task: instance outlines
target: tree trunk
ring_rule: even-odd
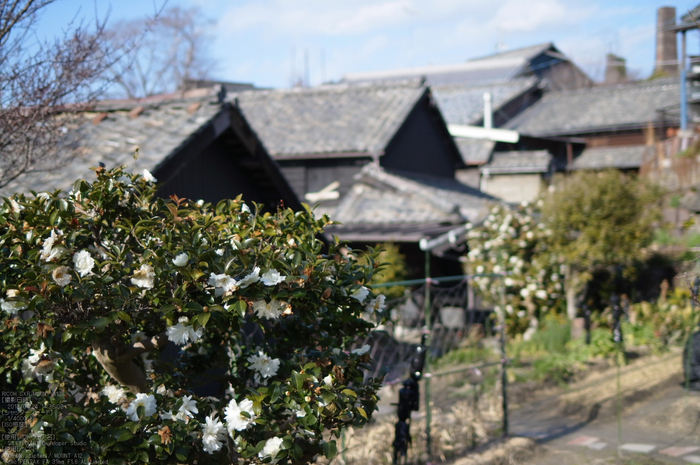
[[[567,317],[572,321],[576,317],[578,312],[577,303],[577,299],[576,299],[579,288],[579,273],[572,269],[571,265],[566,265],[565,270],[565,289],[566,303]]]
[[[125,346],[119,339],[119,335],[105,335],[93,342],[93,352],[99,362],[111,377],[119,383],[127,387],[134,394],[146,392],[148,390],[147,377],[143,370],[134,362],[134,358],[142,354],[164,346],[167,342],[166,334],[162,333],[149,340],[144,340]]]
[[[126,357],[118,352],[123,352],[123,347],[115,347],[108,336],[100,339],[93,344],[93,350],[97,359],[110,376],[119,383],[125,386],[134,394],[145,392],[147,391],[147,380],[144,372],[134,361],[132,357]]]

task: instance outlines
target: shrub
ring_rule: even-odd
[[[2,347],[0,354],[0,391],[16,393],[19,400],[7,411],[17,422],[1,431],[16,438],[5,452],[18,459],[64,453],[86,460],[113,460],[120,463],[307,463],[317,454],[335,455],[334,437],[344,427],[364,425],[375,408],[380,379],[364,380],[363,367],[369,362],[368,347],[352,350],[357,340],[365,336],[383,315],[383,299],[364,286],[372,279],[374,256],[367,267],[340,253],[340,244],[329,244],[327,254],[317,236],[329,218],[315,219],[312,211],[263,213],[259,206],[248,207],[240,197],[213,205],[178,199],[155,199],[155,185],[145,176],[129,175],[120,169],[96,169],[96,182],[78,181],[68,196],[58,192],[15,196],[0,203],[0,315]],[[196,394],[212,388],[216,396]]]

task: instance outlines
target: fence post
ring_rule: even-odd
[[[430,333],[431,329],[431,298],[430,261],[431,257],[429,249],[425,251],[425,290],[424,305],[426,340],[426,348],[424,369],[425,377],[425,392],[426,414],[426,443],[428,459],[429,462],[432,455],[431,440],[431,420],[432,416],[431,409],[431,388],[430,390],[431,374],[429,369],[430,357],[430,346],[432,342]]]
[[[500,337],[502,373],[502,399],[503,421],[503,430],[502,435],[504,438],[508,436],[509,425],[508,416],[508,404],[507,387],[508,383],[507,374],[507,362],[506,339],[506,312],[505,308],[506,304],[506,292],[504,275],[500,276],[501,282],[501,309],[499,317],[500,317]]]

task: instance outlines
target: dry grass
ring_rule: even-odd
[[[470,399],[455,400],[449,410],[434,408],[432,412],[431,433],[433,460],[443,461],[467,452],[474,442],[478,446],[484,444],[497,435],[501,420],[501,399],[498,388],[492,390],[479,398],[479,408],[476,412]],[[392,463],[393,454],[394,426],[397,418],[392,416],[360,429],[348,429],[339,442],[339,454],[332,461],[332,465],[375,465]],[[412,443],[408,451],[407,462],[415,464],[428,462],[427,451],[426,423],[425,410],[413,414],[411,427]]]
[[[645,418],[644,422],[649,426],[658,428],[659,427],[680,433],[690,435],[700,435],[700,397],[694,396],[688,396],[680,399],[673,403],[668,409],[661,413]]]
[[[649,399],[669,384],[678,384],[682,379],[681,351],[677,351],[661,356],[644,357],[629,364],[621,369],[620,384],[622,395],[623,409],[627,410]],[[614,412],[613,408],[601,408],[615,402],[617,390],[617,378],[615,368],[604,372],[593,373],[572,389],[559,396],[559,408],[562,414],[588,416],[593,407],[602,412]]]

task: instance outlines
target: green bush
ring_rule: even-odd
[[[17,410],[9,412],[17,423],[2,423],[1,434],[17,438],[5,452],[21,462],[24,458],[68,454],[81,460],[123,463],[307,463],[320,453],[332,458],[336,449],[334,438],[343,427],[365,424],[376,405],[380,380],[365,380],[363,368],[369,362],[368,347],[352,350],[384,316],[384,297],[366,288],[375,270],[343,254],[339,244],[331,243],[326,253],[318,236],[329,218],[316,219],[311,211],[263,213],[257,205],[249,207],[239,198],[210,205],[175,198],[155,199],[156,188],[149,174],[130,175],[121,170],[98,169],[96,182],[78,181],[69,195],[60,192],[13,196],[0,202],[0,391],[18,393]],[[221,397],[198,397],[192,389],[212,381],[228,389]],[[165,344],[180,346],[164,356]]]

